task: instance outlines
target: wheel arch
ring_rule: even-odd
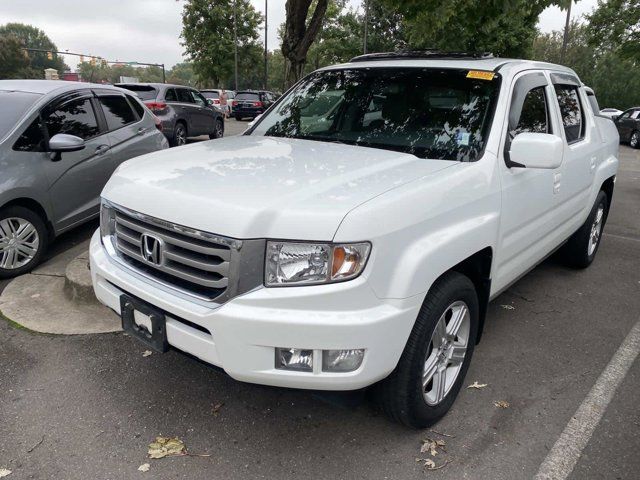
[[[476,341],[478,343],[482,335],[484,325],[489,301],[491,286],[491,270],[493,258],[493,249],[490,247],[486,247],[481,250],[468,257],[451,268],[446,272],[453,271],[464,275],[470,279],[474,285],[477,293],[480,310],[479,315],[478,335]]]
[[[29,197],[17,197],[1,205],[0,210],[13,206],[20,206],[28,209],[39,215],[45,224],[50,239],[55,238],[55,230],[47,212],[41,203],[34,199]]]
[[[614,191],[615,183],[615,174],[605,180],[602,184],[600,188],[601,191],[604,191],[607,196],[607,217],[611,205]]]

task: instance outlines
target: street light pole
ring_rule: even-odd
[[[568,5],[565,25],[562,48],[561,53],[561,63],[564,63],[569,37],[570,20],[571,14],[571,9],[573,0],[568,0]]]
[[[238,1],[234,0],[233,9],[233,16],[234,26],[233,24],[234,32],[234,60],[235,66],[234,68],[235,72],[234,77],[235,81],[234,90],[237,91],[238,89],[238,56],[237,33],[237,2]]]
[[[363,54],[367,54],[368,50],[368,26],[369,8],[369,4],[368,0],[364,0],[365,13],[364,26]]]
[[[163,83],[166,83],[166,79],[165,68],[164,62],[162,65],[161,63],[162,69],[162,73]]]
[[[264,89],[267,90],[268,78],[268,0],[265,0],[265,18],[264,41]]]

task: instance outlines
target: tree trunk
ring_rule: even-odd
[[[285,58],[285,78],[286,86],[290,86],[301,78],[309,49],[321,28],[323,19],[327,9],[328,0],[318,0],[309,23],[307,20],[312,0],[286,0],[286,19],[282,45],[282,51]]]

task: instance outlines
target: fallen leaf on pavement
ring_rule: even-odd
[[[480,389],[488,386],[488,384],[481,384],[476,381],[475,382],[467,387],[467,389],[472,389],[470,388],[476,389]]]
[[[149,350],[145,350],[147,351],[144,351],[142,355],[143,357],[147,357],[151,355],[152,355],[153,352]]]
[[[150,464],[148,463],[144,463],[146,464],[143,464],[138,467],[138,471],[144,472],[148,472],[150,468]]]
[[[159,436],[149,446],[148,454],[151,459],[159,459],[167,456],[186,455],[186,448],[183,442],[176,437],[171,438],[169,437],[163,437]]]
[[[430,459],[427,459],[424,463],[427,468],[432,469],[436,467],[436,465],[434,461]]]
[[[0,469],[0,478],[3,478],[11,474],[12,472],[12,471],[7,469],[1,468]]]
[[[510,405],[509,402],[505,401],[506,400],[502,400],[494,402],[494,405],[499,408],[503,408],[504,409],[509,408]]]
[[[224,402],[220,402],[222,403],[215,404],[212,409],[212,412],[214,416],[217,416],[220,410],[224,405]]]
[[[512,305],[501,305],[502,308],[506,310],[513,310],[516,308]]]
[[[420,453],[428,453],[432,456],[436,456],[438,453],[438,448],[444,450],[444,447],[447,443],[443,440],[434,440],[427,438],[422,440],[423,443],[421,447]]]

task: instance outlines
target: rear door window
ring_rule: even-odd
[[[176,89],[168,89],[165,94],[165,101],[170,102],[175,102],[179,100],[177,100],[177,96],[175,90]]]
[[[177,93],[178,102],[185,103],[195,103],[195,102],[189,90],[183,89],[176,89]]]
[[[56,108],[56,110],[49,114],[45,120],[45,124],[50,138],[59,133],[74,135],[86,140],[90,139],[100,134],[100,131],[97,123],[96,116],[89,98],[83,98],[70,101]]]
[[[137,118],[131,107],[124,96],[120,95],[111,95],[107,96],[100,96],[99,101],[106,119],[109,132],[120,128],[126,125],[137,122]]]
[[[567,143],[574,143],[584,139],[584,115],[579,96],[577,87],[572,85],[564,85],[556,84],[554,85],[564,127]]]
[[[140,119],[144,117],[144,113],[145,111],[143,106],[139,101],[132,97],[128,95],[126,95],[127,99],[137,114]]]

